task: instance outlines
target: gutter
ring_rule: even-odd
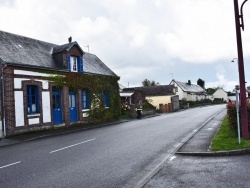
[[[6,132],[5,117],[5,96],[4,94],[5,90],[5,86],[4,81],[5,83],[4,74],[4,68],[8,67],[7,66],[7,64],[5,64],[5,63],[0,57],[1,71],[1,77],[2,75],[1,80],[1,113],[2,111],[1,115],[2,127],[3,134],[3,138],[6,137]]]

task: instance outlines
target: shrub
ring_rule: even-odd
[[[228,102],[227,104],[227,108],[228,122],[228,126],[229,126],[231,130],[235,131],[237,134],[237,120],[236,103],[234,102]],[[247,107],[248,123],[248,129],[250,126],[250,102],[247,102]],[[239,107],[239,120],[240,124],[241,125],[241,107]],[[240,128],[242,127],[240,126]]]

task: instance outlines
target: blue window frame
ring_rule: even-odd
[[[109,98],[109,94],[107,92],[103,92],[103,99],[104,107],[109,107],[110,105]]]
[[[70,56],[68,53],[67,57],[67,61],[68,71],[71,72],[83,72],[83,58],[81,57]]]
[[[89,91],[87,90],[82,90],[82,109],[90,109],[90,100]]]
[[[28,85],[27,88],[27,106],[28,114],[32,114],[41,112],[40,111],[39,100],[39,90],[38,86],[32,85]]]

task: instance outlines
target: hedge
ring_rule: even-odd
[[[230,129],[234,131],[236,134],[237,132],[237,120],[236,107],[236,103],[234,102],[228,102],[227,105],[227,115]],[[250,102],[247,102],[247,106],[248,122],[248,130],[250,127]],[[239,109],[239,114],[240,126],[241,124],[241,106]],[[240,127],[241,129],[241,126]]]

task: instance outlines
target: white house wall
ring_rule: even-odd
[[[182,100],[183,98],[187,98],[186,93],[184,93],[182,89],[178,86],[177,85],[178,91],[177,90],[176,95],[179,95],[179,99]],[[176,85],[175,86],[176,88]]]
[[[23,103],[23,92],[21,91],[15,91],[15,113],[16,127],[24,126],[24,118]]]
[[[39,122],[39,118],[33,118],[28,120],[29,125],[38,124]]]
[[[34,76],[49,77],[52,75],[50,74],[40,73],[32,71],[17,70],[14,70],[14,74],[17,75],[21,75]]]
[[[17,89],[21,89],[22,87],[22,81],[29,80],[29,79],[18,78],[14,78],[14,88]]]
[[[227,101],[228,100],[228,96],[226,92],[222,89],[217,89],[219,90],[216,90],[214,94],[213,93],[214,98],[221,98],[219,99],[224,98],[222,99]]]
[[[48,92],[42,92],[42,97],[43,105],[42,103],[43,107],[43,121],[44,123],[49,122],[51,122],[51,114],[50,99],[50,93]]]
[[[22,87],[22,81],[29,80],[31,79],[16,78],[14,78],[14,88],[17,89],[21,89]],[[49,88],[49,84],[48,81],[40,80],[35,80],[38,81],[42,82],[43,89],[48,89]]]
[[[23,91],[15,91],[15,95],[14,93],[15,99],[15,110],[16,118],[15,116],[16,123],[16,127],[19,127],[24,126],[24,109],[23,104],[24,106],[23,95]],[[51,122],[51,115],[50,96],[50,92],[48,91],[42,91],[42,97],[43,117],[43,121],[44,123],[49,122]],[[34,76],[45,76],[46,74],[39,73],[30,71],[28,71],[14,70],[15,74]],[[14,78],[14,88],[17,89],[22,89],[22,81],[26,81],[31,79],[21,78]],[[48,88],[49,90],[49,85],[48,81],[35,79],[35,81],[38,81],[42,83],[42,88],[47,90]],[[30,119],[29,120],[29,125],[35,124],[39,123],[39,118]]]

